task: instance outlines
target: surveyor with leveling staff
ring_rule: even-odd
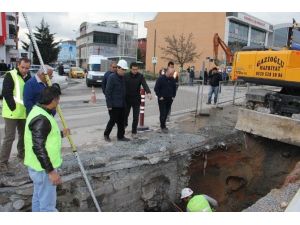
[[[32,212],[53,212],[57,211],[56,206],[56,186],[61,183],[61,178],[57,171],[57,169],[62,165],[61,146],[61,136],[65,137],[70,134],[70,130],[65,127],[62,133],[60,131],[57,123],[52,114],[52,111],[58,106],[60,93],[59,88],[51,86],[53,87],[46,87],[42,92],[40,96],[39,102],[30,112],[26,120],[24,141],[25,143],[25,156],[24,163],[28,168],[29,175],[33,183]]]
[[[81,172],[87,186],[92,198],[96,208],[98,212],[101,212],[101,210],[97,200],[87,176],[82,163],[78,154],[76,146],[75,146],[71,137],[68,132],[64,134],[68,136],[67,137],[72,148],[72,152],[74,153],[75,159],[76,157]],[[25,21],[35,50],[37,54],[39,61],[41,65],[44,70],[45,76],[48,86],[51,86],[51,82],[47,74],[47,71],[42,58],[38,47],[34,36],[29,22],[26,13],[22,12]],[[67,125],[63,115],[61,111],[61,109],[57,101],[56,108],[57,112],[61,120],[62,124],[64,128],[67,128]],[[53,184],[59,183],[60,179],[54,179]],[[56,165],[57,165],[59,161],[56,157]],[[30,142],[29,145],[30,147]]]

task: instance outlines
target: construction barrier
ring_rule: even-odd
[[[142,131],[149,130],[149,127],[147,127],[144,125],[145,103],[145,91],[142,87],[140,90],[141,98],[140,112],[139,119],[139,125],[137,129],[138,131]]]

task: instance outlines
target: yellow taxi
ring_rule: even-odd
[[[70,68],[69,77],[72,78],[85,78],[85,74],[83,70],[84,69],[82,69],[79,67],[72,67]]]

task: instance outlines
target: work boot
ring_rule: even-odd
[[[138,139],[137,133],[132,133],[132,135],[131,135],[133,139]]]
[[[161,129],[162,133],[168,133],[168,128],[163,128]]]
[[[130,139],[125,137],[121,138],[118,138],[118,141],[122,141],[126,142],[130,141]]]
[[[104,136],[104,140],[107,142],[111,142],[111,140],[109,136],[105,135]]]
[[[208,105],[209,105],[212,103],[210,102],[205,103]]]

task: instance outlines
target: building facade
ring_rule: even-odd
[[[174,35],[175,37],[183,34],[187,37],[191,32],[193,35],[193,41],[196,46],[196,50],[200,57],[193,62],[184,66],[186,67],[194,65],[197,72],[204,67],[209,69],[214,65],[208,59],[213,57],[213,37],[215,33],[218,33],[220,37],[228,46],[233,52],[239,50],[245,46],[267,46],[270,40],[270,35],[272,32],[272,25],[266,22],[245,13],[229,12],[208,12],[188,13],[175,12],[177,13],[158,13],[153,20],[144,22],[147,29],[146,71],[154,72],[154,64],[152,64],[152,57],[157,57],[157,62],[155,71],[157,73],[159,69],[167,66],[167,61],[162,58],[164,56],[161,47],[166,47],[165,37]],[[225,54],[220,47],[218,57],[226,66],[226,59]]]
[[[84,68],[88,67],[87,66],[89,55],[102,55],[106,57],[127,58],[131,58],[136,60],[137,54],[137,44],[138,26],[136,23],[124,22],[119,23],[116,21],[105,21],[97,23],[91,23],[85,22],[80,25],[80,36],[76,40],[76,60],[78,65]]]
[[[60,63],[72,65],[75,65],[76,63],[76,41],[72,40],[67,40],[69,41],[63,41],[59,44],[60,50],[59,52],[57,61]]]
[[[1,14],[0,19],[1,17],[0,26],[0,60],[4,60],[5,63],[8,64],[15,66],[16,62],[19,57],[18,46],[18,13],[10,12],[1,12]]]

